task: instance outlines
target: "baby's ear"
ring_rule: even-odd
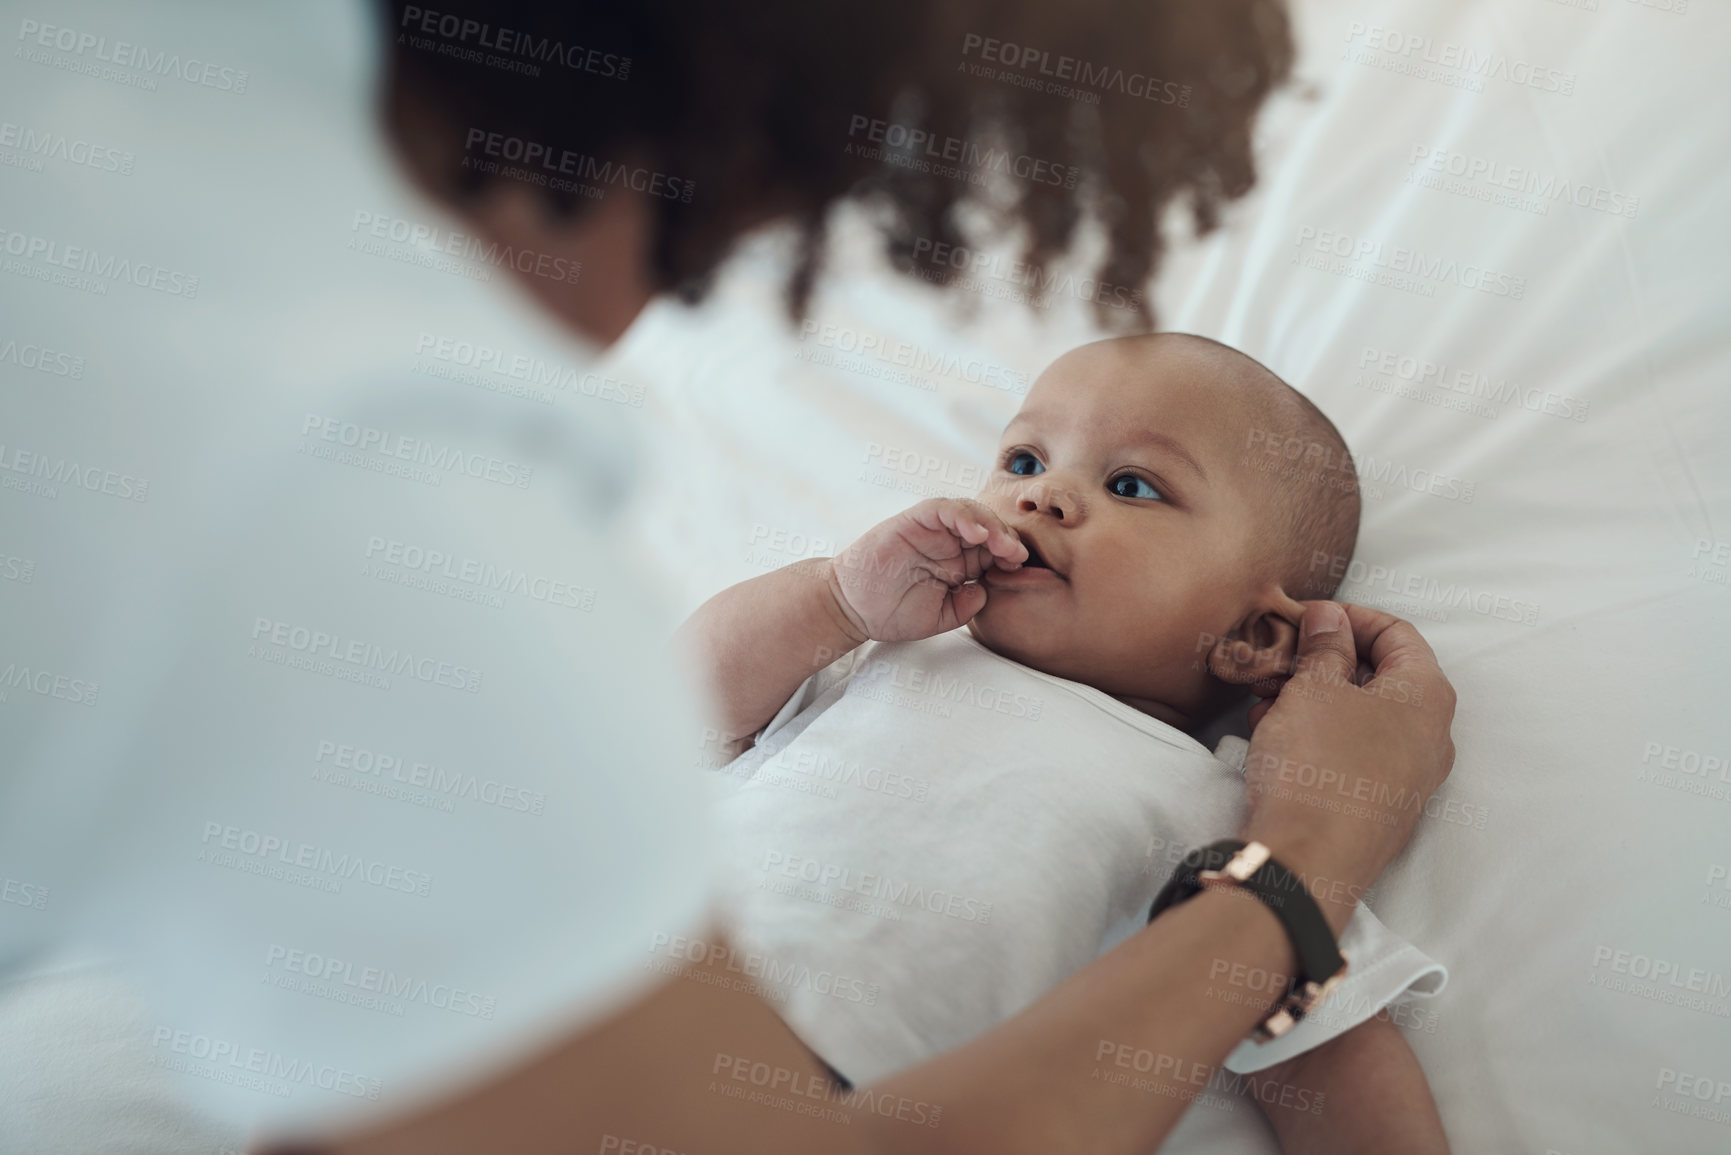
[[[1298,625],[1275,610],[1262,610],[1251,613],[1229,633],[1217,638],[1208,656],[1208,671],[1223,682],[1241,685],[1251,685],[1286,676],[1291,673],[1296,652],[1298,636]]]

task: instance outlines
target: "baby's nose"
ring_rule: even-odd
[[[1035,481],[1017,498],[1017,507],[1019,511],[1027,513],[1035,512],[1046,513],[1067,524],[1079,523],[1087,512],[1080,495],[1072,490],[1043,481]]]

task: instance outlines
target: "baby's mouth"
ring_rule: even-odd
[[[1064,581],[1068,580],[1066,575],[1056,570],[1042,555],[1031,537],[1026,535],[1021,535],[1020,539],[1028,554],[1027,558],[1015,572],[1032,571],[1038,570],[1050,573],[1053,577]]]

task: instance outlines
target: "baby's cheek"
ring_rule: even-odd
[[[1133,663],[1146,693],[1161,700],[1174,701],[1187,698],[1209,684],[1208,656],[1216,640],[1215,635],[1175,616],[1152,613],[1140,616],[1139,620],[1120,623],[1113,645]]]
[[[1007,596],[1000,599],[990,600],[968,625],[974,636],[994,652],[1037,668],[1044,662],[1064,654],[1065,633],[1049,614],[1042,614]]]

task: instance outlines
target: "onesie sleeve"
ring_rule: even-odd
[[[834,698],[829,692],[843,686],[851,677],[854,670],[862,665],[868,652],[876,643],[872,642],[843,656],[809,676],[794,692],[778,711],[754,737],[754,747],[761,747],[796,717],[821,701],[826,707]]]
[[[793,740],[842,694],[853,669],[859,665],[859,650],[815,672],[799,685],[771,718],[753,736],[752,744],[728,762],[709,767],[716,772],[710,776],[711,799],[719,802],[747,784],[765,763]]]
[[[1423,1003],[1441,993],[1448,979],[1447,968],[1389,929],[1361,902],[1342,935],[1339,946],[1349,963],[1348,975],[1323,1004],[1280,1038],[1262,1045],[1246,1039],[1228,1057],[1224,1065],[1236,1074],[1253,1073],[1311,1050],[1387,1009],[1389,1017],[1404,1028],[1434,1030],[1435,1012],[1425,1011]],[[1254,1001],[1272,1001],[1271,976],[1253,969],[1242,976],[1223,975],[1224,982],[1216,982],[1212,994],[1227,999],[1239,994]],[[1240,737],[1224,737],[1214,751],[1224,761],[1242,772],[1249,743]]]

